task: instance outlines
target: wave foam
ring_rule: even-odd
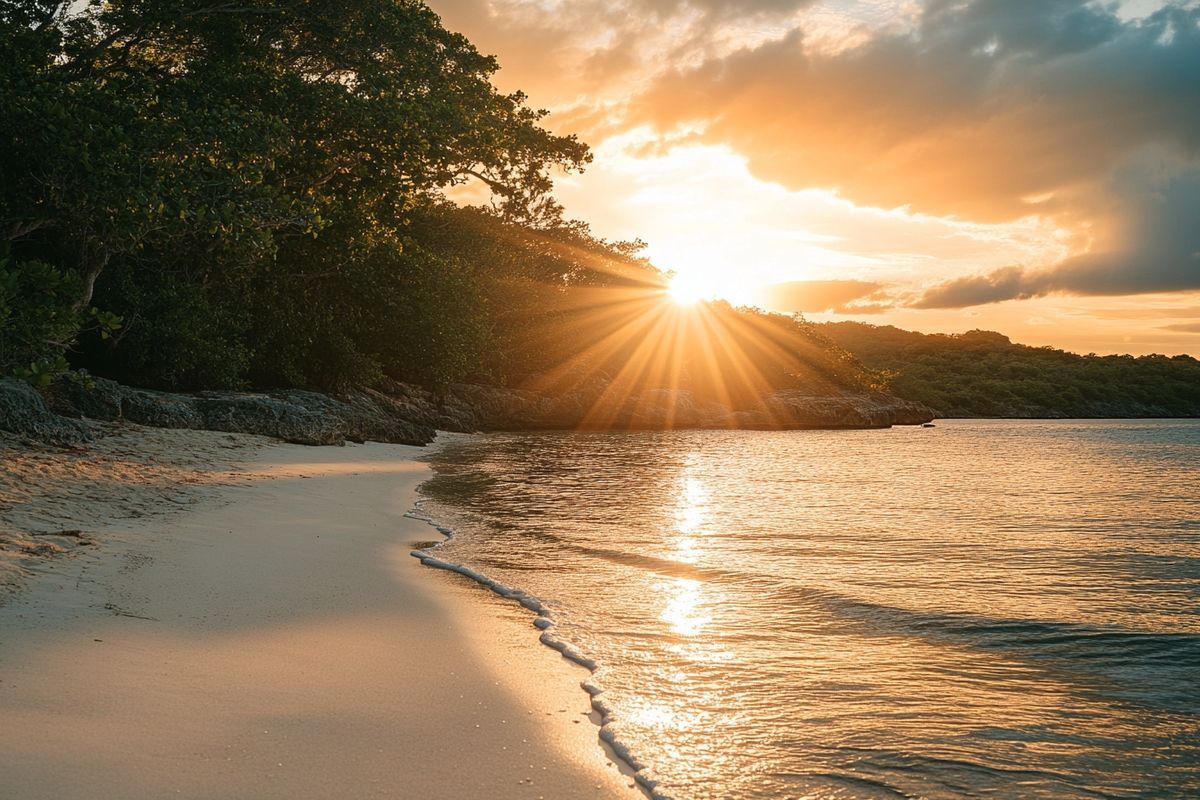
[[[555,625],[550,609],[536,597],[522,590],[508,586],[462,564],[439,558],[428,552],[441,547],[444,541],[426,549],[410,551],[423,565],[460,574],[488,588],[502,597],[519,603],[536,614],[533,625],[542,631],[538,641],[556,651],[565,658],[595,673],[599,668],[598,663],[570,643],[554,635],[551,631]],[[655,800],[672,800],[669,796],[659,793],[655,789],[659,782],[649,776],[647,768],[615,734],[612,725],[615,721],[615,711],[605,699],[602,687],[592,679],[581,682],[581,688],[590,696],[591,708],[600,715],[599,737],[611,749],[615,756],[634,772],[634,780]],[[453,530],[438,523],[424,512],[419,500],[415,507],[403,516],[427,523],[445,537],[447,541],[455,537]]]

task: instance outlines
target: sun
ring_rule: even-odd
[[[676,275],[670,282],[667,288],[667,294],[675,304],[683,306],[691,306],[703,300],[711,299],[715,293],[710,285],[694,276]]]

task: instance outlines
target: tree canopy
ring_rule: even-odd
[[[551,170],[580,168],[591,156],[576,138],[553,135],[538,125],[545,112],[530,109],[521,94],[501,94],[489,82],[497,64],[442,24],[424,3],[401,0],[259,2],[120,0],[85,5],[9,0],[0,4],[0,221],[0,298],[37,294],[55,312],[4,316],[0,355],[5,369],[34,369],[59,355],[87,323],[92,300],[105,309],[106,355],[91,341],[91,355],[141,380],[171,385],[238,384],[253,375],[324,384],[371,373],[374,355],[353,340],[362,324],[350,299],[390,281],[418,293],[446,295],[459,267],[431,264],[436,258],[411,242],[412,213],[446,187],[474,178],[490,186],[501,217],[546,222]],[[254,343],[289,344],[267,363]],[[322,360],[321,349],[345,360],[346,376]],[[432,304],[408,311],[434,319],[445,308]],[[442,289],[416,285],[436,280]]]
[[[667,277],[641,256],[642,242],[605,242],[584,223],[566,219],[551,193],[554,174],[585,168],[590,151],[573,136],[554,135],[521,93],[503,94],[490,81],[498,65],[416,0],[284,0],[93,0],[87,3],[0,0],[0,299],[0,371],[43,383],[72,366],[142,386],[172,389],[308,387],[333,390],[395,379],[438,387],[465,380],[566,389],[586,373],[626,381],[631,391],[661,385],[746,404],[777,388],[877,388],[875,376],[801,320],[714,304],[690,316],[673,312],[663,290]],[[462,208],[446,200],[446,190],[470,180],[488,189],[485,206]]]
[[[856,356],[868,367],[890,373],[890,391],[905,398],[922,401],[945,415],[955,417],[1200,417],[1200,361],[1188,356],[1079,355],[1057,349],[1016,344],[1000,333],[975,329],[961,334],[925,334],[854,322],[839,322],[817,326],[824,334]]]

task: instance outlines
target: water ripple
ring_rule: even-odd
[[[461,534],[438,553],[518,590],[554,619],[554,632],[596,660],[611,735],[636,752],[662,793],[677,798],[1200,797],[1200,496],[1200,423],[1187,421],[1051,422],[946,421],[934,429],[875,431],[599,433],[451,437],[433,458],[435,478],[424,487],[426,511]]]

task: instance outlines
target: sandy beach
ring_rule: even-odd
[[[598,798],[643,796],[600,746],[587,697],[578,687],[587,672],[537,644],[529,612],[456,575],[423,567],[408,552],[439,535],[425,523],[403,517],[428,471],[417,448],[382,445],[313,448],[203,431],[148,431],[133,426],[86,452],[30,453],[7,447],[0,519],[8,547],[6,578],[22,581],[0,608],[0,799],[21,800],[88,798]]]

